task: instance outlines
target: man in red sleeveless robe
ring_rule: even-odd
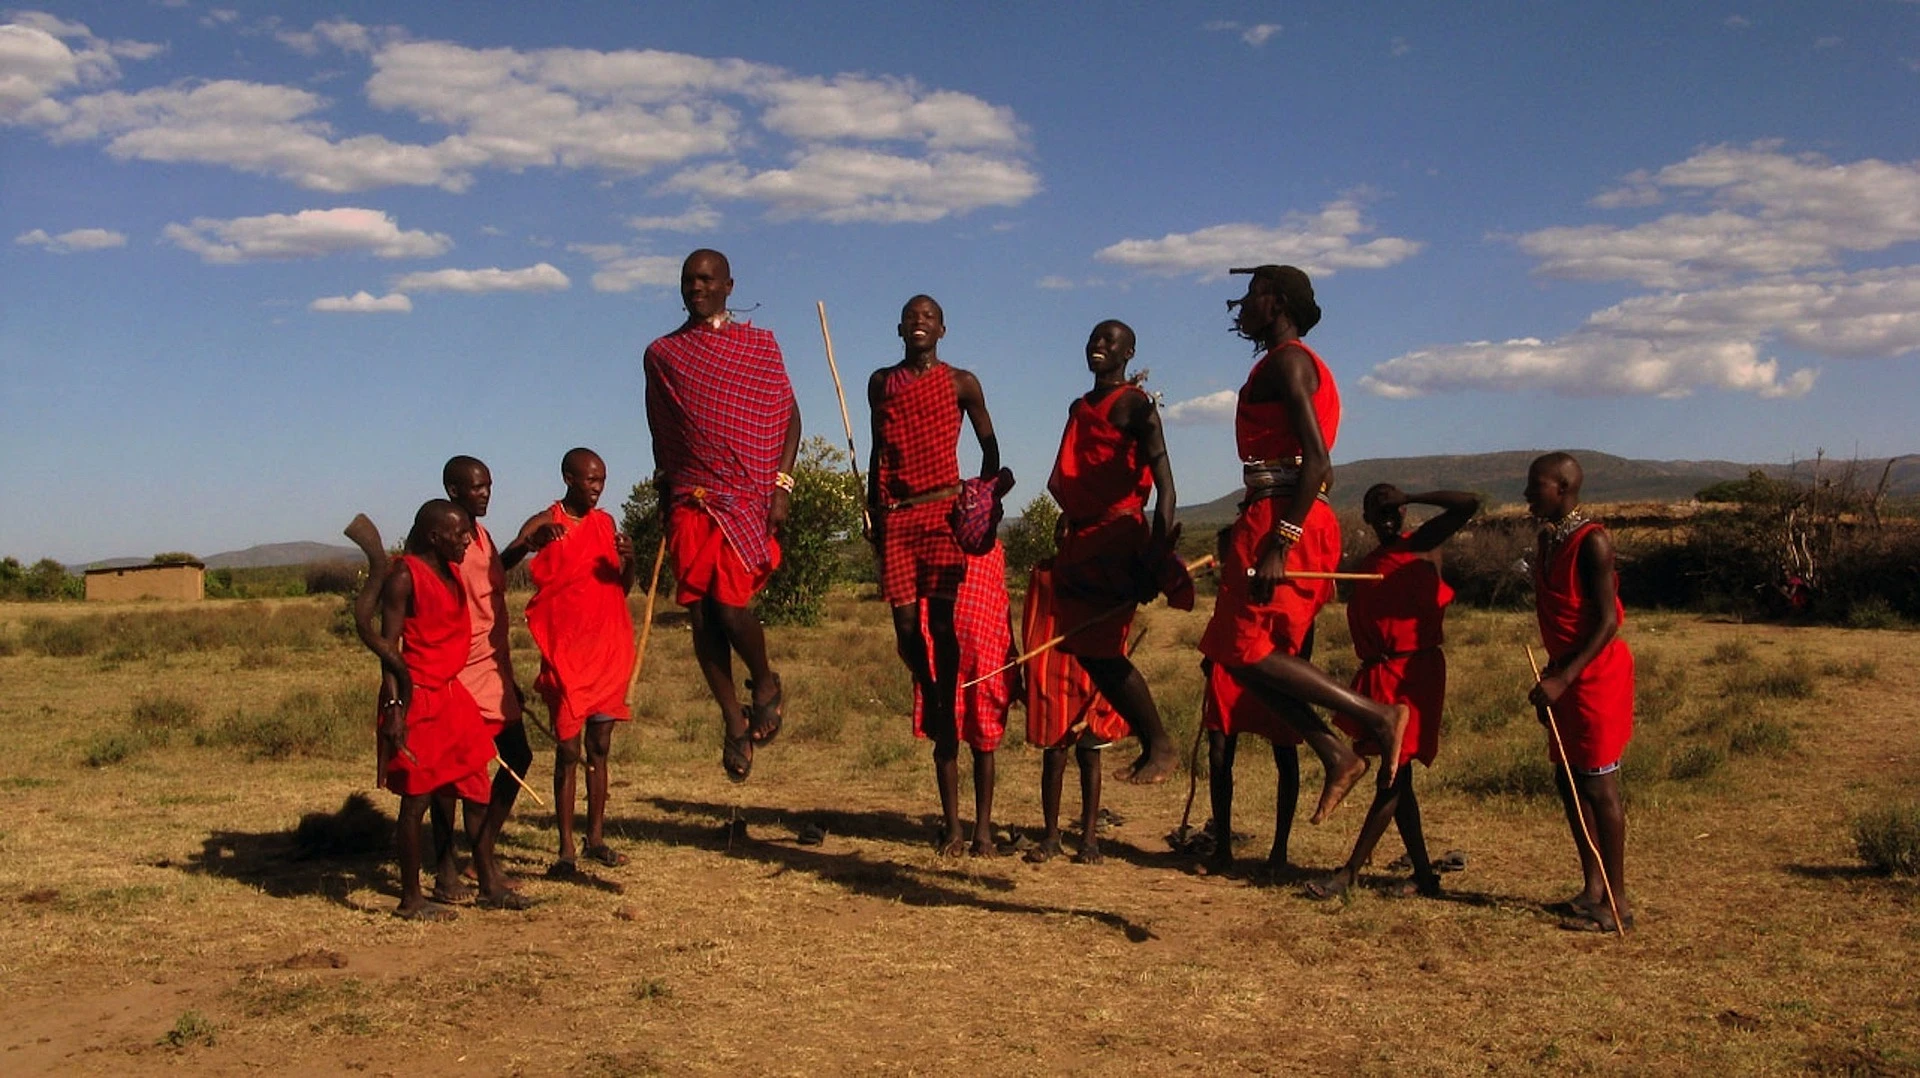
[[[1531,512],[1543,525],[1532,559],[1537,616],[1548,660],[1529,696],[1545,724],[1550,707],[1564,747],[1565,768],[1554,772],[1583,869],[1584,889],[1565,904],[1572,912],[1568,927],[1611,932],[1616,927],[1608,901],[1608,883],[1624,927],[1632,928],[1632,914],[1625,890],[1624,861],[1626,822],[1618,768],[1633,727],[1634,667],[1631,653],[1619,634],[1626,617],[1618,595],[1613,546],[1605,528],[1578,512],[1583,474],[1576,459],[1565,453],[1549,453],[1533,461],[1524,493]],[[1557,766],[1564,759],[1549,736],[1549,754]],[[1589,833],[1580,833],[1583,816]],[[1597,861],[1589,843],[1599,848]]]
[[[901,362],[874,372],[867,385],[873,435],[867,496],[874,545],[878,554],[882,595],[891,607],[897,651],[927,704],[924,727],[931,741],[945,824],[940,844],[942,854],[955,857],[967,849],[959,818],[957,765],[959,734],[956,714],[959,656],[954,609],[967,562],[952,533],[948,517],[959,491],[958,436],[962,416],[970,422],[981,449],[983,479],[1000,473],[999,447],[980,384],[972,373],[945,365],[936,351],[945,331],[943,311],[931,297],[917,294],[904,305],[898,329],[905,350]],[[973,848],[983,853],[994,850],[988,820],[976,820]],[[973,752],[975,771],[993,768],[991,753]]]
[[[727,306],[734,284],[725,255],[703,248],[690,254],[682,265],[681,296],[689,317],[679,329],[652,342],[645,354],[646,404],[663,528],[677,584],[677,600],[689,610],[695,658],[724,719],[723,768],[736,783],[749,778],[754,747],[772,742],[783,724],[783,686],[769,661],[763,627],[750,605],[781,562],[777,534],[788,517],[801,418],[779,347],[771,332],[732,318]],[[743,708],[734,682],[733,656],[747,665],[748,702]]]
[[[1215,610],[1200,644],[1201,651],[1292,725],[1321,759],[1326,779],[1312,822],[1323,822],[1365,772],[1367,763],[1304,704],[1328,708],[1351,718],[1386,747],[1380,783],[1392,783],[1408,709],[1383,705],[1351,691],[1299,655],[1316,614],[1332,596],[1331,582],[1289,578],[1289,571],[1333,571],[1339,562],[1339,525],[1323,495],[1333,480],[1330,456],[1340,417],[1339,395],[1329,368],[1301,339],[1321,318],[1308,275],[1291,266],[1268,265],[1254,269],[1245,295],[1237,302],[1236,331],[1264,349],[1239,393],[1236,411],[1236,442],[1247,484],[1247,496],[1227,537]]]
[[[1390,484],[1376,484],[1363,496],[1363,518],[1377,538],[1377,545],[1361,559],[1356,571],[1382,574],[1382,581],[1355,583],[1346,609],[1350,635],[1360,663],[1352,688],[1379,702],[1409,706],[1410,719],[1401,744],[1398,775],[1390,786],[1379,788],[1346,865],[1307,886],[1309,897],[1324,899],[1344,894],[1356,881],[1390,822],[1397,823],[1413,872],[1413,880],[1401,890],[1428,896],[1439,894],[1439,879],[1428,856],[1409,764],[1416,759],[1430,767],[1437,752],[1446,681],[1442,622],[1454,594],[1438,573],[1439,547],[1477,514],[1481,500],[1470,492],[1442,491],[1407,494]],[[1443,510],[1411,533],[1403,531],[1405,505],[1431,505]],[[1363,740],[1357,747],[1362,754],[1378,754],[1379,746]],[[1339,717],[1335,723],[1358,738],[1358,727]]]
[[[471,542],[471,523],[466,513],[452,502],[436,499],[421,505],[406,541],[406,552],[395,559],[380,592],[381,627],[375,652],[384,666],[380,733],[383,751],[392,755],[386,771],[387,787],[402,797],[395,839],[402,897],[394,913],[406,919],[452,921],[455,912],[438,902],[428,902],[421,892],[421,823],[431,801],[439,800],[449,832],[442,843],[436,893],[450,892],[458,886],[450,832],[456,798],[483,804],[488,798],[487,766],[495,752],[476,702],[459,680],[470,646],[470,622],[455,569]],[[493,894],[503,887],[490,847],[475,849],[475,866],[484,892]]]
[[[561,469],[566,488],[564,498],[526,521],[510,550],[526,549],[535,553],[529,567],[535,590],[525,609],[529,630],[541,655],[541,671],[535,683],[552,718],[556,740],[554,791],[560,850],[548,875],[561,879],[577,873],[573,811],[576,794],[576,766],[584,759],[587,769],[588,820],[583,854],[611,868],[627,860],[605,842],[603,828],[609,780],[609,759],[614,725],[630,718],[625,697],[636,654],[632,620],[626,599],[636,577],[631,538],[618,530],[610,514],[596,508],[607,477],[602,459],[590,449],[576,447],[563,456]]]

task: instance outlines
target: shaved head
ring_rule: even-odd
[[[1583,481],[1583,471],[1576,458],[1565,452],[1557,451],[1540,456],[1533,461],[1529,470],[1545,478],[1551,478],[1563,484],[1568,492],[1575,495],[1579,494]]]
[[[903,305],[902,311],[903,321],[907,309],[911,307],[916,303],[923,302],[931,306],[939,320],[940,324],[944,326],[944,311],[940,304],[930,296],[923,294],[919,294],[912,297]]]
[[[731,276],[730,264],[727,256],[717,250],[702,248],[691,252],[683,262],[683,270],[694,267],[697,262],[712,262],[716,277],[723,280],[730,280]]]
[[[589,464],[599,464],[604,472],[604,461],[595,451],[584,447],[576,447],[568,451],[563,457],[561,464],[563,476],[579,476]]]
[[[1097,324],[1094,328],[1093,333],[1098,334],[1107,329],[1113,329],[1119,332],[1124,347],[1129,351],[1133,351],[1137,346],[1136,334],[1129,325],[1117,319],[1110,319]]]
[[[476,457],[465,455],[456,455],[448,460],[443,467],[443,485],[451,486],[471,481],[475,476],[488,474],[487,466]]]

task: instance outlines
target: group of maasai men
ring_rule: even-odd
[[[993,836],[994,755],[1012,702],[1025,698],[1028,742],[1042,748],[1044,836],[1025,853],[1035,863],[1061,855],[1060,798],[1070,753],[1079,767],[1082,817],[1077,862],[1099,861],[1100,748],[1133,735],[1141,752],[1114,777],[1142,785],[1166,781],[1180,757],[1127,643],[1135,610],[1161,595],[1183,610],[1195,603],[1189,567],[1176,555],[1175,488],[1156,401],[1128,371],[1136,334],[1119,320],[1095,325],[1084,349],[1093,387],[1073,400],[1048,488],[1061,510],[1055,554],[1033,570],[1017,638],[995,528],[1009,487],[980,380],[940,359],[945,314],[930,296],[907,301],[897,327],[904,355],[868,379],[872,439],[864,513],[901,659],[914,681],[914,731],[931,742],[944,823],[936,845],[944,856],[1007,854]],[[1217,540],[1218,600],[1201,640],[1214,840],[1200,872],[1232,868],[1232,766],[1239,733],[1268,738],[1279,768],[1278,820],[1266,871],[1285,879],[1302,742],[1319,757],[1325,777],[1311,821],[1323,822],[1380,757],[1375,795],[1349,859],[1331,874],[1304,880],[1309,897],[1334,898],[1352,888],[1390,822],[1399,828],[1413,873],[1401,892],[1438,895],[1439,873],[1425,846],[1410,764],[1435,760],[1446,677],[1441,621],[1453,594],[1438,573],[1439,548],[1480,510],[1475,494],[1376,486],[1364,493],[1363,516],[1378,542],[1362,559],[1346,612],[1361,667],[1349,686],[1311,663],[1314,619],[1332,596],[1342,537],[1327,497],[1342,406],[1330,369],[1302,339],[1321,318],[1308,275],[1292,266],[1250,268],[1233,327],[1260,351],[1238,395],[1234,429],[1246,487],[1236,520]],[[593,450],[574,448],[561,460],[565,494],[498,549],[481,523],[492,492],[487,466],[465,455],[445,464],[445,498],[425,502],[380,595],[382,781],[400,796],[401,916],[445,920],[456,901],[512,910],[528,903],[501,873],[493,848],[532,759],[508,652],[504,572],[528,557],[534,591],[525,613],[541,662],[535,685],[552,717],[559,848],[549,876],[574,876],[579,856],[613,867],[626,862],[603,835],[612,729],[624,719],[636,650],[627,599],[637,574],[633,545],[598,505],[607,470]],[[728,259],[704,248],[685,259],[680,287],[688,319],[645,350],[646,405],[664,535],[680,602],[689,612],[695,657],[724,721],[722,768],[737,783],[783,728],[783,687],[752,604],[779,565],[802,421],[774,335],[731,316]],[[1569,927],[1613,932],[1633,923],[1624,888],[1624,815],[1618,766],[1632,727],[1633,671],[1607,530],[1579,513],[1580,465],[1557,452],[1532,463],[1524,496],[1542,527],[1530,564],[1547,661],[1528,697],[1551,732],[1549,749],[1583,869],[1584,889],[1561,905]],[[960,821],[958,758],[963,741],[972,752],[975,818],[970,840]],[[456,868],[453,802],[463,801],[476,896]],[[437,871],[431,901],[421,890],[421,825],[430,810]],[[980,446],[980,476],[963,480],[957,452],[964,418]],[[574,840],[575,772],[586,764],[588,815],[584,843]],[[1410,504],[1440,511],[1410,531],[1403,516]],[[744,694],[735,684],[734,657],[745,666]]]

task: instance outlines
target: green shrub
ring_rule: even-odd
[[[1753,660],[1753,650],[1745,639],[1737,638],[1732,640],[1722,641],[1714,647],[1704,661],[1708,665],[1720,665],[1741,666]]]
[[[85,765],[92,768],[100,768],[123,762],[147,749],[151,743],[151,738],[138,731],[117,731],[95,735],[83,745],[82,760]]]
[[[49,657],[76,657],[91,654],[99,649],[105,636],[99,618],[72,618],[68,619],[32,618],[25,623],[21,641],[27,649]]]
[[[1784,664],[1772,667],[1750,667],[1732,672],[1728,677],[1724,687],[1726,695],[1731,698],[1753,697],[1784,700],[1801,700],[1810,698],[1814,695],[1817,678],[1814,668],[1804,658],[1796,657]]]
[[[327,694],[309,689],[288,693],[274,709],[265,712],[235,711],[203,736],[200,743],[241,749],[253,758],[278,760],[303,757],[350,758],[369,750],[373,737],[372,694],[364,687],[348,687]]]
[[[1920,875],[1920,803],[1906,802],[1878,806],[1856,817],[1851,827],[1858,856],[1870,867],[1883,874],[1909,876]]]
[[[1752,755],[1783,756],[1791,752],[1795,746],[1796,738],[1792,728],[1782,723],[1767,719],[1756,719],[1735,728],[1729,736],[1729,749],[1737,755]]]
[[[216,1041],[216,1025],[197,1012],[189,1010],[181,1015],[171,1030],[161,1037],[160,1044],[177,1049],[193,1044],[212,1046]]]
[[[192,728],[199,722],[202,710],[196,702],[161,694],[140,696],[132,705],[129,712],[133,729],[150,732],[167,732]]]
[[[1706,777],[1717,771],[1725,762],[1725,754],[1716,747],[1695,744],[1680,747],[1669,755],[1667,763],[1667,777],[1675,781],[1691,781]]]
[[[1900,629],[1906,626],[1904,620],[1883,596],[1871,595],[1849,604],[1844,622],[1848,628],[1875,630]]]
[[[1056,553],[1056,531],[1061,512],[1050,496],[1043,492],[1025,504],[1018,519],[1005,526],[1002,536],[1009,579],[1024,582],[1033,566]]]

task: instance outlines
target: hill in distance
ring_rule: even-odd
[[[200,559],[208,569],[228,569],[259,568],[341,561],[360,562],[364,557],[357,548],[345,545],[303,541],[257,545],[241,550],[222,552]],[[151,558],[121,557],[101,560],[69,569],[74,572],[103,568],[120,568],[150,564]]]

